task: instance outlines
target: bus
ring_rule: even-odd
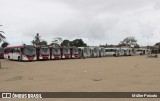
[[[92,58],[97,57],[99,57],[99,48],[97,47],[90,47],[90,51],[91,55]]]
[[[60,59],[61,59],[61,51],[59,47],[50,47],[50,59],[57,59],[55,60]]]
[[[5,48],[4,51],[4,58],[11,60],[26,61],[31,61],[36,60],[36,48],[34,46],[28,45],[24,45],[20,46],[10,46]]]
[[[0,47],[0,59],[4,59],[4,48]]]
[[[103,47],[99,47],[99,57],[104,57],[105,55],[105,48]]]
[[[120,55],[120,49],[118,48],[105,48],[105,54],[106,56],[110,56],[119,57]]]
[[[150,50],[145,48],[137,48],[139,49],[135,49],[135,54],[138,55],[144,55],[150,53]]]
[[[68,47],[60,47],[61,53],[61,58],[63,59],[67,59],[71,58],[70,48]]]
[[[77,47],[71,47],[70,50],[71,54],[71,58],[79,58],[80,56],[79,57],[79,52]]]
[[[132,48],[121,48],[124,52],[124,56],[132,56],[133,54],[134,53]]]
[[[50,59],[50,48],[47,46],[38,46],[36,47],[36,51],[37,55],[36,53],[37,59],[38,60],[46,60]]]
[[[79,54],[80,58],[90,58],[91,54],[90,53],[90,48],[88,47],[78,47]]]

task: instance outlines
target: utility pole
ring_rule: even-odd
[[[149,41],[151,40],[149,40],[151,36],[155,35],[154,34],[150,34],[143,37],[147,37],[148,41],[148,47],[150,50]]]

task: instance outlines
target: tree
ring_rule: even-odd
[[[54,38],[50,45],[53,46],[60,46],[63,41],[63,39],[59,37],[55,38]]]
[[[6,37],[3,35],[4,33],[3,31],[0,31],[0,42],[3,42],[1,41],[5,42],[6,41]],[[3,34],[2,34],[2,33],[3,33]]]
[[[60,45],[56,43],[52,43],[49,45],[54,46],[60,46]]]
[[[8,46],[10,44],[7,42],[3,42],[1,46],[2,47],[4,48]]]
[[[37,33],[33,41],[31,41],[32,44],[38,46],[36,45],[40,45],[40,37],[42,36],[39,36],[39,33]]]
[[[61,44],[61,46],[69,46],[82,47],[86,47],[87,45],[88,44],[84,43],[82,39],[76,39],[72,41],[66,40],[64,40]]]
[[[120,48],[122,46],[134,47],[138,47],[140,45],[137,44],[137,40],[133,37],[128,37],[126,38],[122,41],[119,43]]]
[[[40,42],[40,45],[45,45],[43,46],[47,45],[47,41],[44,40]]]
[[[71,43],[70,41],[71,46],[82,47],[86,47],[87,45],[88,44],[84,43],[82,39],[77,39],[73,40]]]
[[[157,47],[158,51],[159,54],[160,52],[160,42],[158,42],[153,46]]]
[[[67,40],[64,40],[61,44],[61,46],[70,46],[71,41],[70,43],[70,41],[66,39]]]

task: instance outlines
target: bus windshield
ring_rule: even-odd
[[[31,56],[36,55],[36,48],[32,47],[25,47],[24,50],[24,54],[27,55]]]
[[[94,48],[94,52],[97,53],[98,51],[98,49],[96,48]]]
[[[73,52],[74,54],[78,54],[78,48],[73,48]]]
[[[88,56],[90,51],[89,48],[84,48],[84,54],[85,52]]]
[[[52,50],[53,54],[55,54],[59,55],[60,53],[60,49],[58,48],[53,48]]]
[[[68,48],[63,48],[64,55],[65,54],[70,54],[70,49]]]
[[[49,55],[49,48],[41,48],[40,50],[40,54],[45,55]]]

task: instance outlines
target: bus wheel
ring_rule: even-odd
[[[21,61],[20,57],[18,57],[18,61]]]
[[[10,60],[10,56],[8,56],[9,61]]]

